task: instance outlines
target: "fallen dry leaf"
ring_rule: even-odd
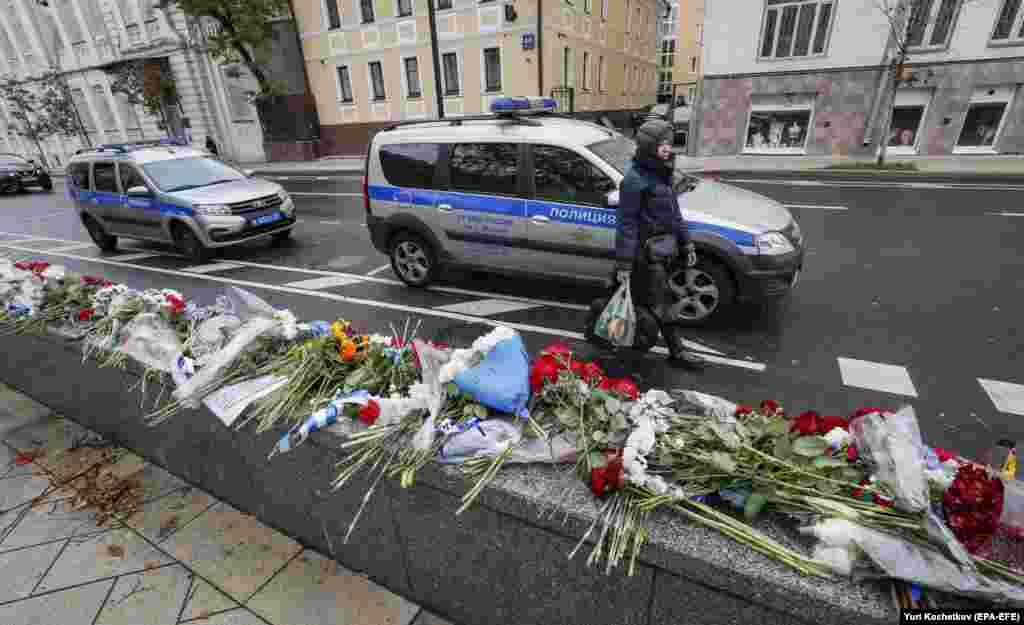
[[[123,547],[118,545],[109,545],[107,548],[107,553],[112,557],[121,558],[125,556],[125,551]]]
[[[208,610],[204,609],[199,612],[197,618],[201,620],[209,619],[211,614]]]

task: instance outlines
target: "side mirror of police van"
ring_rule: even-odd
[[[610,192],[606,195],[605,202],[606,207],[610,208],[614,208],[618,206],[619,202],[619,192],[617,189]]]
[[[255,170],[249,169],[245,169],[244,168],[243,173],[246,177],[252,177],[256,174]]]
[[[141,185],[137,186],[133,186],[127,190],[127,194],[129,197],[142,198],[146,198],[151,197],[151,193],[147,187]]]

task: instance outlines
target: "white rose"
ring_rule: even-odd
[[[848,431],[838,427],[831,429],[827,434],[823,435],[825,439],[833,449],[838,449],[849,444],[851,437]]]

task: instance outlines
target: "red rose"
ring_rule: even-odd
[[[101,286],[102,288],[106,288],[114,286],[114,283],[108,280],[104,280]]]
[[[942,448],[937,448],[932,448],[941,464],[951,459],[954,459],[958,454],[946,450]]]
[[[605,377],[600,380],[597,386],[597,388],[601,390],[612,391],[614,383],[612,379]]]
[[[580,375],[585,382],[598,384],[605,375],[603,371],[597,363],[589,362],[584,364],[580,371]]]
[[[50,263],[43,261],[32,261],[29,265],[29,269],[34,272],[38,274],[44,272],[50,265]]]
[[[530,373],[530,381],[531,387],[535,393],[541,392],[547,382],[556,383],[559,377],[560,367],[559,363],[555,357],[551,356],[542,356],[535,361]]]
[[[889,508],[894,506],[893,501],[875,494],[873,497],[873,502],[877,505],[884,508]]]
[[[14,267],[20,270],[26,271],[29,270],[30,266],[29,264],[22,261],[21,261],[14,263]]]
[[[603,497],[605,493],[605,489],[607,485],[605,469],[593,468],[591,472],[591,482],[590,482],[592,493],[597,497]]]
[[[774,415],[780,410],[780,406],[778,402],[774,400],[769,399],[761,401],[759,408],[759,412],[763,415]]]
[[[559,341],[550,344],[541,351],[541,356],[551,356],[555,358],[563,368],[568,368],[573,360],[572,355],[572,350],[564,343]]]
[[[850,418],[851,421],[867,415],[875,413],[884,414],[883,410],[876,408],[859,408]]]
[[[847,458],[848,462],[855,462],[859,457],[859,452],[857,447],[853,445],[849,445],[847,449]]]
[[[806,411],[793,420],[790,432],[797,432],[803,435],[813,435],[819,433],[819,423],[820,415],[814,411]]]
[[[79,311],[78,316],[78,320],[83,322],[91,320],[95,313],[95,310],[92,308],[86,308]]]
[[[959,468],[955,479],[943,496],[943,508],[953,533],[964,545],[970,553],[977,555],[987,546],[998,529],[1003,506],[1004,493],[1002,480],[990,478],[986,470],[980,467],[965,464]]]
[[[611,387],[611,391],[616,394],[629,399],[634,400],[638,399],[639,395],[639,390],[636,384],[630,380],[623,378],[624,379],[610,380]]]
[[[360,409],[358,416],[360,421],[369,426],[373,424],[380,415],[380,406],[376,401],[371,399],[367,404]]]
[[[737,407],[733,416],[740,417],[746,416],[752,414],[754,410],[751,406],[743,404],[737,405]]]
[[[837,416],[826,416],[819,419],[818,424],[819,428],[817,433],[826,434],[833,429],[838,428],[845,430],[849,430],[849,422],[844,418]]]
[[[185,301],[176,295],[168,294],[165,298],[167,301],[172,312],[177,313],[183,312],[185,309]]]
[[[570,364],[569,370],[570,370],[572,374],[582,378],[582,372],[584,364],[582,361],[577,360],[573,360]]]
[[[91,276],[81,276],[81,282],[86,285],[96,285],[101,283],[102,279]]]

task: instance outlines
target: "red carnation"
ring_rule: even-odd
[[[774,400],[769,399],[761,401],[759,408],[759,412],[763,415],[773,415],[777,413],[780,409],[780,404]]]
[[[167,294],[165,298],[169,304],[170,309],[174,313],[182,313],[185,309],[185,303],[183,299],[177,296],[172,294]]]
[[[1003,507],[1004,489],[1002,481],[990,477],[984,468],[972,465],[964,465],[959,468],[955,479],[943,495],[943,508],[953,533],[971,554],[977,554],[983,550],[998,530]]]
[[[559,377],[560,367],[558,360],[555,357],[549,356],[542,356],[535,361],[530,373],[530,381],[531,387],[535,393],[543,392],[544,387],[547,382],[556,383]]]
[[[24,271],[28,271],[30,267],[29,264],[22,261],[21,261],[14,263],[14,267],[20,270]]]
[[[844,418],[837,416],[826,416],[819,419],[819,426],[818,433],[822,434],[826,434],[835,428],[839,428],[845,430],[849,430],[849,422]]]
[[[83,322],[91,320],[95,313],[95,310],[92,308],[86,308],[80,310],[78,314],[78,320]]]
[[[819,433],[820,421],[820,415],[814,411],[806,411],[793,420],[790,432],[797,432],[803,435],[813,435]]]
[[[102,279],[96,277],[90,276],[81,276],[81,282],[86,285],[97,285],[103,283]]]
[[[859,456],[859,452],[857,447],[853,445],[849,445],[847,449],[847,460],[850,462],[854,462],[858,460]]]
[[[583,365],[580,371],[580,375],[585,382],[598,384],[605,376],[604,372],[597,363],[589,362]]]
[[[597,388],[601,390],[612,391],[615,381],[609,378],[605,377],[600,380],[597,386]]]
[[[616,394],[635,401],[639,396],[639,390],[636,384],[629,379],[623,378],[624,379],[613,380],[609,380],[611,387],[611,391]]]
[[[369,426],[374,424],[374,423],[380,415],[380,406],[376,401],[371,399],[368,403],[359,410],[358,416],[361,422]]]
[[[741,404],[736,407],[735,413],[735,417],[741,417],[746,416],[751,414],[755,411],[750,405]]]
[[[606,478],[606,474],[604,469],[595,468],[591,470],[591,482],[590,482],[592,493],[597,497],[602,497],[604,496],[607,483]]]
[[[932,448],[941,464],[947,461],[955,458],[958,454],[949,451],[942,448]]]
[[[591,488],[594,495],[598,497],[602,497],[606,494],[625,487],[625,479],[623,462],[621,449],[613,452],[607,452],[608,464],[603,468],[594,468],[591,472]]]

